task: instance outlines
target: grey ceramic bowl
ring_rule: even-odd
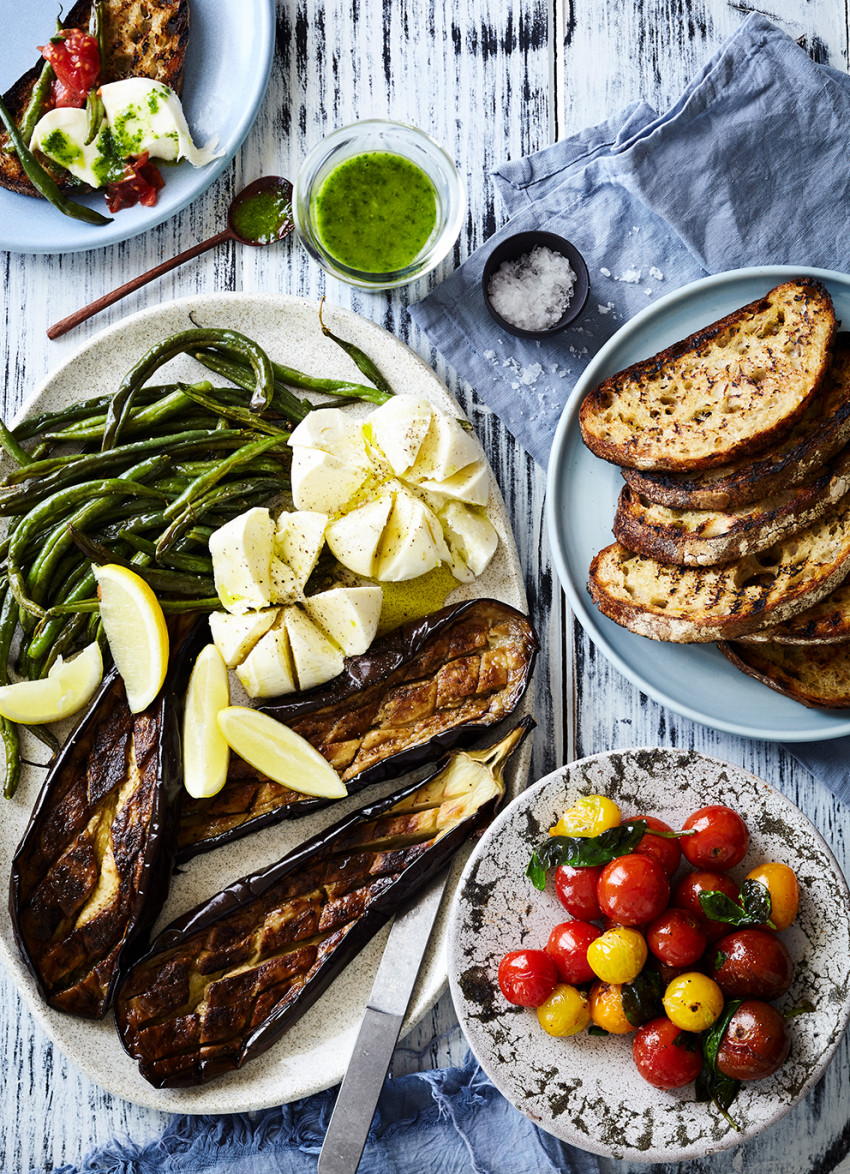
[[[493,248],[485,264],[482,276],[482,292],[487,309],[494,320],[502,329],[516,336],[532,339],[546,338],[558,334],[574,323],[584,310],[589,296],[589,277],[586,264],[580,252],[571,242],[553,233],[535,230],[516,234],[506,238]],[[575,283],[570,301],[560,319],[553,326],[539,330],[530,330],[514,325],[498,313],[493,306],[488,292],[491,278],[503,263],[516,260],[539,246],[545,247],[566,257],[575,273]]]
[[[449,979],[458,1018],[482,1067],[504,1096],[545,1130],[581,1148],[615,1158],[676,1162],[734,1147],[774,1123],[804,1097],[821,1076],[840,1041],[850,1016],[850,900],[845,880],[829,848],[808,819],[781,793],[738,767],[689,751],[653,749],[617,751],[580,760],[546,777],[512,802],[487,830],[465,868],[451,911],[449,935]],[[640,1078],[631,1056],[632,1036],[552,1038],[541,1030],[534,1010],[511,1006],[501,997],[496,978],[499,959],[512,948],[543,948],[553,927],[568,919],[555,894],[551,873],[546,891],[538,894],[524,874],[531,853],[564,810],[583,794],[607,794],[619,804],[624,815],[653,814],[678,828],[689,814],[707,804],[724,803],[743,814],[752,836],[745,862],[730,872],[738,883],[758,862],[781,861],[796,869],[801,885],[800,913],[782,936],[796,964],[791,991],[777,1003],[781,1010],[809,998],[816,1010],[791,1020],[792,1052],[775,1076],[743,1086],[730,1110],[741,1131],[735,1133],[711,1104],[695,1102],[693,1084],[672,1092],[656,1089]]]

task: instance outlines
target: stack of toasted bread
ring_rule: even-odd
[[[817,280],[799,279],[783,283],[759,299],[659,353],[607,379],[588,394],[579,412],[583,440],[596,455],[621,466],[625,481],[614,521],[615,542],[597,554],[590,567],[589,592],[604,615],[650,639],[678,642],[716,642],[734,665],[775,689],[809,706],[850,707],[850,334],[836,334],[835,312],[828,292]]]

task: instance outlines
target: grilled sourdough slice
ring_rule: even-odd
[[[742,671],[778,692],[811,708],[837,709],[850,707],[850,644],[840,644],[805,647],[775,644],[749,645],[737,643],[720,643],[719,647],[729,661]]]
[[[756,457],[742,459],[732,464],[695,473],[644,472],[634,469],[622,468],[623,477],[634,492],[657,504],[680,509],[712,509],[723,510],[747,505],[800,483],[825,464],[850,441],[850,334],[841,333],[836,336],[831,366],[822,388],[810,401],[804,414],[784,439],[768,452]]]
[[[775,494],[754,504],[726,510],[678,510],[649,502],[626,485],[621,491],[613,531],[616,539],[629,549],[667,563],[689,566],[709,566],[728,563],[766,549],[814,522],[850,490],[850,449],[846,449],[828,467],[811,475],[804,484]]]
[[[830,595],[805,611],[780,624],[770,626],[739,638],[741,642],[749,644],[818,645],[850,642],[850,581],[845,580]]]
[[[788,431],[816,392],[828,368],[835,318],[830,295],[818,281],[800,278],[778,286],[763,297],[659,353],[607,379],[587,395],[580,409],[580,426],[585,443],[598,456],[623,466],[657,470],[703,470],[760,450]]]
[[[651,639],[675,642],[707,642],[734,638],[796,615],[828,595],[850,571],[850,494],[815,523],[767,551],[746,557],[724,567],[686,568],[663,564],[649,557],[633,553],[617,542],[603,549],[591,563],[588,590],[602,613],[622,626]]]
[[[134,76],[149,78],[167,84],[179,95],[182,89],[185,56],[189,32],[189,0],[104,0],[105,32],[105,58],[100,81],[106,83]],[[9,138],[4,129],[0,135],[0,185],[23,194],[38,196],[14,152],[9,151]],[[5,93],[4,100],[16,122],[20,122],[45,63],[42,58]],[[78,0],[62,23],[65,28],[89,28],[92,6],[91,0]],[[45,43],[54,32],[51,28],[33,28],[33,45]],[[79,184],[71,184],[65,171],[50,167],[51,172],[62,187],[79,189]]]

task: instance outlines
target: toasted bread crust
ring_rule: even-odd
[[[802,414],[827,372],[836,319],[830,295],[822,284],[812,279],[803,278],[780,285],[768,294],[681,341],[607,379],[585,397],[579,416],[584,441],[596,455],[620,465],[642,469],[682,471],[708,469],[765,447],[788,430]]]
[[[695,569],[668,565],[630,551],[617,542],[605,548],[591,562],[588,590],[602,613],[633,632],[660,641],[701,643],[733,638],[785,620],[807,609],[832,592],[850,571],[850,498],[845,497],[819,520],[769,551],[746,557],[726,566]]]
[[[742,643],[763,644],[768,643],[798,645],[832,644],[850,642],[850,581],[845,580],[830,594],[812,607],[780,624],[770,626],[739,638]]]
[[[742,671],[774,690],[810,708],[840,709],[850,707],[850,645],[844,644],[818,646],[805,648],[775,644],[751,645],[721,642],[718,646],[729,661]]]
[[[850,334],[840,332],[836,337],[831,366],[820,392],[811,399],[805,412],[785,438],[769,452],[698,473],[664,473],[622,468],[622,475],[632,490],[653,503],[679,509],[728,509],[750,504],[803,481],[835,456],[850,440]]]
[[[688,566],[709,566],[728,563],[766,549],[814,522],[850,490],[850,450],[845,450],[828,467],[814,474],[802,485],[782,491],[751,505],[725,510],[678,510],[648,502],[625,485],[621,491],[613,531],[618,541],[631,550],[665,562]]]
[[[105,0],[105,27],[106,58],[101,81],[110,82],[133,76],[147,77],[167,84],[179,94],[182,90],[185,57],[189,32],[189,0]],[[24,172],[17,155],[9,152],[9,135],[3,129],[0,135],[0,185],[19,193],[41,198]],[[41,71],[43,62],[39,61],[4,94],[4,101],[16,121],[20,121]],[[78,0],[63,21],[63,27],[88,29],[92,5],[90,0]],[[79,184],[69,184],[67,173],[57,168],[54,177],[61,188],[81,190]],[[34,43],[45,43],[53,33],[53,29],[33,30]]]

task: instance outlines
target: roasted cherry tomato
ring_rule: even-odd
[[[683,1031],[664,1016],[649,1022],[638,1029],[633,1044],[633,1056],[640,1075],[649,1083],[657,1088],[670,1089],[681,1087],[696,1079],[702,1067],[702,1053],[697,1036]]]
[[[595,975],[587,960],[587,952],[589,945],[603,932],[597,927],[584,921],[569,921],[557,925],[552,931],[545,948],[547,953],[554,959],[560,980],[565,983],[579,984],[593,981]]]
[[[717,1053],[716,1066],[721,1074],[735,1080],[756,1080],[772,1075],[784,1062],[790,1050],[790,1036],[784,1017],[770,1004],[757,1000],[745,1000],[731,1017]]]
[[[681,841],[682,850],[686,858],[694,867],[722,871],[732,868],[743,860],[749,846],[749,832],[742,818],[730,808],[720,805],[704,807],[687,818],[682,830],[695,830],[695,835],[683,837]]]
[[[718,940],[712,952],[711,975],[729,998],[753,998],[771,1000],[787,992],[793,979],[793,963],[788,949],[776,935],[760,929],[737,929]]]
[[[799,906],[799,888],[796,875],[791,868],[781,863],[769,862],[756,867],[747,874],[747,879],[755,880],[765,886],[769,891],[771,900],[771,911],[770,918],[777,930],[784,930],[795,920]]]
[[[697,917],[685,909],[670,908],[665,911],[650,924],[647,931],[647,943],[653,954],[663,962],[674,967],[690,966],[697,962],[704,952],[707,942],[703,919]]]
[[[555,825],[550,830],[550,834],[577,837],[594,837],[613,827],[619,826],[621,818],[620,808],[610,799],[600,795],[591,795],[579,799],[571,808],[567,809]]]
[[[584,921],[590,921],[601,919],[603,915],[598,903],[597,892],[597,884],[603,865],[596,866],[576,867],[568,865],[562,865],[557,868],[555,876],[555,885],[558,898],[565,909],[570,915]]]
[[[616,858],[605,865],[598,881],[597,892],[600,906],[604,914],[621,925],[636,926],[654,920],[667,906],[670,895],[669,883],[660,865],[650,856],[631,854]]]
[[[96,85],[102,69],[97,39],[79,28],[61,30],[47,45],[38,48],[43,56],[51,65],[56,76],[53,86],[53,102],[55,107],[83,107],[88,94]]]
[[[583,1030],[590,1022],[590,1013],[587,995],[570,984],[558,984],[549,997],[537,1009],[537,1015],[540,1025],[548,1034],[560,1037],[573,1035]]]
[[[116,212],[139,203],[148,207],[156,205],[158,192],[165,184],[158,167],[149,161],[148,154],[144,153],[135,160],[128,160],[125,167],[124,178],[107,186],[106,202],[110,212]]]
[[[699,972],[689,972],[675,979],[668,985],[662,1000],[665,1012],[670,1021],[682,1030],[694,1032],[704,1031],[716,1021],[724,1008],[724,996],[719,986],[710,978]]]
[[[594,974],[605,983],[619,984],[631,982],[639,974],[647,959],[647,947],[643,937],[636,929],[625,927],[616,927],[604,932],[589,945],[587,952],[587,960]]]
[[[739,895],[738,887],[732,879],[723,873],[715,873],[708,871],[700,871],[687,874],[679,883],[675,891],[671,902],[673,906],[685,909],[694,915],[705,928],[709,943],[729,932],[729,925],[714,920],[705,916],[698,898],[701,892],[719,891],[736,901]]]
[[[591,989],[589,999],[591,1019],[596,1025],[613,1034],[627,1034],[636,1030],[625,1015],[622,1003],[622,984],[613,984],[597,981]]]
[[[680,863],[682,852],[678,839],[659,837],[647,833],[633,851],[637,854],[645,855],[654,859],[662,868],[669,880],[675,873]],[[639,820],[645,822],[648,828],[669,832],[673,830],[668,824],[650,815],[641,815],[626,817],[630,820]]]
[[[510,952],[503,957],[499,965],[498,980],[502,993],[510,1004],[528,1007],[537,1007],[546,1001],[552,993],[558,981],[558,972],[553,958],[543,950],[530,949]]]

